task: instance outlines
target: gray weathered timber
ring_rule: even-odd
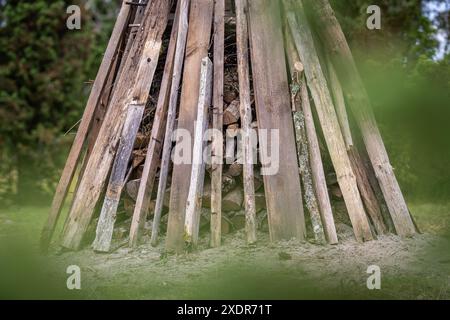
[[[214,8],[214,44],[213,53],[214,57],[213,112],[213,125],[214,133],[212,143],[212,161],[211,184],[211,219],[210,224],[211,234],[210,247],[219,247],[221,243],[222,203],[222,186],[223,156],[224,152],[223,141],[223,121],[224,103],[223,99],[224,89],[224,57],[225,11],[225,0],[216,0]]]
[[[331,6],[327,0],[307,0],[312,9],[317,24],[320,25],[318,32],[324,46],[331,58],[344,90],[345,95],[359,127],[371,162],[391,215],[397,233],[402,236],[408,236],[413,235],[416,231],[414,224],[392,167],[371,107],[371,103],[358,71],[344,34]]]
[[[311,171],[310,157],[310,153],[306,130],[305,116],[301,107],[302,102],[301,93],[301,86],[306,85],[302,83],[303,77],[302,77],[304,69],[297,52],[293,44],[288,30],[286,30],[285,42],[286,54],[291,76],[291,94],[293,110],[293,117],[296,141],[297,149],[297,154],[299,166],[299,171],[303,184],[304,196],[305,204],[310,214],[314,237],[316,242],[321,244],[325,244],[326,240],[321,218],[318,202],[314,189]]]
[[[183,86],[181,95],[179,116],[178,119],[178,129],[189,133],[192,138],[194,131],[194,122],[197,116],[198,96],[200,84],[200,74],[201,62],[204,57],[208,55],[213,15],[213,1],[207,0],[192,0],[191,4],[187,45],[183,79]],[[181,252],[184,247],[183,236],[186,204],[190,181],[191,164],[192,160],[188,163],[174,164],[173,166],[169,213],[167,232],[166,245],[167,251],[172,251]],[[175,152],[178,153],[181,145],[177,143],[175,147]],[[180,137],[176,136],[177,142]]]
[[[180,13],[178,19],[176,47],[173,62],[173,69],[168,110],[164,140],[157,194],[153,223],[152,227],[151,244],[157,246],[159,231],[159,226],[165,198],[167,182],[170,165],[170,159],[172,148],[172,140],[177,111],[178,97],[182,73],[183,63],[186,47],[188,27],[188,17],[189,1],[183,0],[180,3]]]
[[[123,71],[120,76],[119,80],[97,140],[92,153],[89,159],[71,210],[63,231],[61,245],[69,249],[78,249],[89,224],[115,155],[126,114],[126,109],[129,103],[140,104],[146,104],[158,60],[162,41],[162,36],[167,24],[168,15],[171,5],[171,1],[155,0],[150,3],[146,9],[145,16],[139,34],[134,42]]]
[[[250,76],[248,54],[249,49],[248,42],[248,37],[247,0],[235,0],[236,14],[236,20],[237,56],[239,84],[240,107],[241,129],[242,135],[243,169],[244,200],[246,223],[245,227],[248,244],[255,243],[257,239],[256,232],[257,227],[256,222],[255,194],[254,183],[254,166],[252,136],[252,115],[250,95]]]
[[[128,166],[136,137],[142,118],[144,112],[145,104],[129,104],[127,114],[119,144],[117,154],[112,169],[109,183],[107,189],[105,198],[97,226],[95,239],[92,246],[95,251],[102,252],[109,252],[116,218],[117,210],[124,184]]]
[[[305,236],[305,224],[297,160],[295,150],[295,141],[285,58],[283,47],[283,37],[280,22],[280,10],[278,1],[262,0],[253,0],[248,3],[249,7],[249,22],[250,44],[253,78],[253,83],[255,95],[261,158],[263,165],[264,182],[268,215],[270,236],[272,241],[295,238],[302,240]],[[278,165],[278,171],[267,174],[270,161],[266,155],[279,151],[280,161],[271,165]],[[278,133],[279,141],[268,139],[272,133]]]
[[[192,168],[190,178],[190,185],[187,200],[185,217],[184,240],[188,248],[196,248],[198,243],[198,239],[203,192],[205,173],[205,167],[204,152],[208,142],[204,138],[208,123],[208,113],[212,100],[212,63],[207,56],[202,61],[200,81],[199,97],[197,117],[195,124]]]
[[[45,251],[47,249],[50,242],[68,191],[80,158],[83,147],[88,136],[90,126],[100,99],[103,93],[105,84],[106,83],[114,64],[122,38],[127,28],[130,12],[129,6],[123,1],[122,6],[117,19],[101,64],[94,83],[80,124],[64,168],[54,196],[50,212],[41,234],[41,249]]]
[[[148,145],[147,152],[137,198],[130,229],[129,246],[134,248],[138,243],[139,237],[147,216],[156,174],[160,161],[162,142],[164,135],[166,119],[166,115],[169,103],[171,86],[173,75],[175,53],[178,33],[178,29],[181,1],[178,1],[177,7],[169,44],[167,52],[165,66],[162,80],[154,119],[152,129],[151,137]],[[188,10],[188,7],[182,10]]]
[[[289,27],[301,60],[304,65],[306,78],[314,101],[326,142],[346,205],[353,228],[355,236],[358,241],[372,240],[373,238],[368,220],[365,213],[363,205],[349,158],[347,154],[344,139],[341,132],[338,120],[327,84],[325,77],[322,71],[317,53],[310,29],[304,13],[301,1],[296,1],[298,10],[295,10],[298,17],[298,23],[290,1],[283,1],[287,6],[288,10],[286,14]]]

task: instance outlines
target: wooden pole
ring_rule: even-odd
[[[68,219],[63,231],[62,246],[69,249],[78,249],[89,224],[115,155],[118,143],[125,118],[127,106],[131,103],[138,104],[146,104],[159,56],[163,34],[167,24],[167,20],[171,5],[171,1],[155,0],[150,3],[146,10],[145,18],[142,24],[141,31],[133,45],[127,60],[124,70],[121,75],[104,122],[83,176]]]
[[[243,155],[243,172],[244,194],[244,201],[246,221],[246,226],[247,244],[255,243],[257,239],[256,232],[256,211],[255,204],[253,147],[252,134],[252,114],[250,96],[250,83],[248,54],[249,50],[248,42],[247,11],[248,11],[247,0],[235,0],[236,16],[237,57],[238,67],[240,104],[240,109]]]
[[[200,76],[201,62],[204,57],[208,55],[212,23],[213,11],[213,2],[209,0],[192,0],[190,13],[187,45],[183,79],[183,85],[180,103],[180,110],[178,120],[178,129],[190,134],[192,138],[194,131],[194,122],[197,116],[198,96],[200,84]],[[183,235],[186,207],[186,203],[189,190],[191,167],[192,159],[187,163],[174,163],[173,167],[170,200],[169,217],[167,230],[166,247],[167,251],[172,252],[182,252],[184,247]],[[175,153],[178,153],[182,147],[179,143],[175,147]]]
[[[300,178],[298,174],[298,165],[295,150],[295,141],[285,58],[283,47],[283,40],[279,2],[267,0],[253,0],[248,2],[249,8],[249,24],[251,57],[257,116],[261,159],[263,164],[263,171],[269,222],[270,237],[272,241],[295,238],[302,240],[305,236],[305,225],[300,183]],[[268,155],[278,151],[280,157],[279,161],[271,161]],[[280,140],[273,138],[277,133]]]
[[[310,214],[315,241],[320,244],[325,244],[326,240],[317,198],[314,189],[311,170],[310,157],[310,153],[306,131],[306,126],[304,113],[301,106],[302,102],[301,87],[306,84],[302,83],[304,67],[299,58],[288,31],[286,30],[285,40],[286,46],[286,53],[291,76],[291,91],[293,111],[293,117],[297,148],[297,153],[300,175],[302,179],[304,192],[304,198],[306,206]]]
[[[211,219],[210,223],[211,233],[211,239],[210,243],[211,247],[219,247],[221,243],[222,201],[222,185],[223,155],[224,151],[223,144],[223,114],[224,104],[223,100],[224,86],[224,42],[225,24],[224,20],[225,10],[225,0],[215,0],[214,15],[214,69],[213,106],[213,124],[214,134],[212,144],[212,162],[211,185]]]
[[[129,161],[141,120],[144,112],[145,104],[130,104],[128,107],[127,115],[123,129],[116,157],[113,165],[109,183],[107,189],[96,230],[96,237],[92,245],[94,250],[98,252],[109,252],[116,218],[117,210],[125,181]]]
[[[402,236],[408,236],[413,235],[416,231],[415,227],[399,185],[397,181],[380,133],[372,110],[370,101],[342,29],[328,1],[329,0],[307,0],[308,4],[313,8],[313,13],[319,26],[318,32],[327,51],[330,55],[337,73],[340,79],[349,105],[355,117],[357,123],[361,131],[366,148],[373,167],[391,215],[397,233]]]
[[[138,244],[139,236],[146,219],[153,189],[156,174],[160,161],[161,151],[163,143],[166,120],[172,86],[173,78],[182,71],[175,72],[175,54],[177,46],[178,38],[180,18],[181,13],[188,15],[189,5],[186,1],[178,1],[175,18],[173,25],[168,49],[166,59],[163,77],[160,87],[160,91],[155,114],[150,141],[148,145],[146,158],[144,166],[131,225],[130,230],[130,247],[134,247]],[[183,24],[188,23],[185,18]],[[178,89],[179,84],[175,87]]]
[[[285,1],[287,9],[287,20],[297,49],[301,59],[305,67],[305,73],[315,104],[324,135],[336,173],[340,187],[342,191],[350,218],[352,223],[355,236],[358,241],[372,240],[373,238],[357,186],[356,179],[351,166],[350,160],[347,154],[344,139],[341,132],[338,120],[324,74],[323,74],[315,47],[311,32],[304,13],[301,1],[296,2],[299,10],[295,10],[298,17],[298,22],[297,22],[291,1]]]
[[[42,231],[40,244],[43,251],[46,251],[49,245],[71,183],[80,158],[83,146],[87,138],[94,114],[104,91],[104,87],[114,64],[121,41],[126,31],[130,13],[130,7],[123,1],[122,6],[117,19],[101,64],[91,91],[83,116],[73,143],[54,196],[50,213]]]
[[[205,170],[204,151],[207,144],[204,138],[208,123],[208,112],[211,105],[212,97],[212,63],[207,56],[202,61],[200,81],[200,85],[197,118],[195,126],[193,152],[193,156],[190,186],[186,206],[184,240],[189,248],[196,248],[198,243],[200,216],[202,205],[203,188],[204,184]]]

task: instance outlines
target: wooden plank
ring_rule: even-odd
[[[326,240],[319,207],[312,178],[310,159],[310,148],[307,137],[306,128],[305,116],[301,106],[302,102],[301,87],[305,85],[302,81],[304,68],[300,60],[288,30],[286,30],[285,43],[287,58],[291,76],[291,95],[293,110],[293,116],[295,133],[297,148],[297,154],[299,166],[299,170],[303,185],[305,205],[310,214],[314,237],[316,242],[320,244],[325,244]]]
[[[116,157],[113,165],[109,183],[107,189],[96,230],[96,237],[92,246],[95,251],[102,252],[109,252],[115,223],[117,210],[125,181],[128,165],[131,155],[138,130],[141,122],[145,107],[145,104],[130,104],[127,111],[127,115],[123,129]]]
[[[192,0],[189,21],[190,22],[188,34],[183,80],[183,86],[181,95],[179,116],[178,121],[178,129],[181,129],[193,136],[194,124],[197,114],[198,97],[200,82],[200,75],[201,61],[208,53],[211,31],[213,11],[213,1],[207,0]],[[168,251],[182,252],[183,248],[183,234],[186,204],[190,180],[191,164],[192,159],[186,163],[179,164],[174,163],[172,177],[168,226],[167,230],[166,247]],[[176,153],[180,151],[180,144],[176,144],[175,149]],[[179,141],[180,137],[176,136],[176,141]]]
[[[177,6],[175,20],[173,24],[162,81],[160,87],[160,91],[155,114],[150,141],[149,142],[140,185],[137,197],[130,230],[130,247],[134,247],[138,244],[139,236],[146,219],[156,174],[160,161],[164,128],[166,121],[166,114],[168,106],[174,67],[174,59],[177,40],[179,18],[181,1],[178,1]],[[189,10],[187,8],[182,10]]]
[[[256,102],[261,160],[264,166],[263,171],[268,213],[270,237],[272,241],[295,238],[304,239],[305,226],[299,174],[294,174],[299,172],[295,150],[295,141],[291,110],[286,66],[283,45],[283,37],[280,24],[281,19],[280,14],[279,2],[267,0],[251,0],[249,4],[250,37],[253,78]],[[268,155],[278,151],[281,159],[278,164],[278,170],[275,174],[267,175],[267,165],[270,161]],[[267,141],[267,136],[271,136],[271,130],[278,130],[279,136],[279,142],[273,141]],[[264,135],[263,131],[269,134]]]
[[[248,27],[247,10],[248,12],[247,0],[235,0],[236,10],[236,34],[238,73],[239,81],[240,109],[243,161],[244,204],[245,208],[246,224],[245,224],[247,243],[251,244],[257,242],[256,228],[257,230],[256,221],[255,192],[254,185],[254,168],[253,149],[254,141],[252,141],[252,116],[250,92],[249,63]]]
[[[41,234],[40,244],[42,250],[46,251],[49,245],[71,183],[80,158],[81,152],[87,138],[94,114],[104,91],[104,87],[112,69],[121,41],[126,30],[129,18],[130,10],[129,6],[123,3],[117,19],[93,86],[80,124],[56,190],[49,215]]]
[[[205,172],[204,151],[208,143],[204,138],[208,123],[208,113],[212,100],[212,63],[207,56],[202,61],[200,81],[199,97],[197,117],[195,125],[192,168],[190,178],[190,186],[186,206],[184,239],[188,248],[196,248],[198,243],[199,226],[200,220]]]
[[[158,239],[160,221],[163,208],[166,191],[167,180],[170,166],[170,159],[172,147],[172,140],[177,111],[178,97],[182,73],[183,64],[186,47],[188,25],[189,1],[183,0],[179,2],[179,12],[177,15],[177,23],[174,27],[174,36],[175,45],[173,58],[171,62],[173,65],[172,71],[173,71],[170,89],[170,95],[168,108],[165,135],[164,136],[163,150],[160,168],[158,191],[155,207],[153,223],[152,227],[151,244],[156,247]],[[130,238],[131,244],[135,247],[137,239]],[[151,200],[149,195],[146,201]]]
[[[333,61],[334,66],[342,84],[347,101],[355,117],[357,123],[361,131],[366,148],[377,178],[390,212],[396,230],[399,235],[408,236],[415,234],[416,230],[401,190],[392,167],[371,107],[371,103],[353,58],[352,54],[340,25],[336,18],[332,8],[327,0],[308,0],[316,19],[316,23],[321,26],[318,31],[325,48]]]
[[[350,219],[352,223],[355,236],[358,241],[372,240],[373,238],[357,185],[355,176],[352,169],[350,160],[347,154],[344,139],[342,135],[337,116],[327,84],[325,77],[322,71],[317,53],[309,26],[304,13],[301,1],[296,1],[297,7],[294,7],[292,1],[284,1],[288,8],[286,13],[288,24],[301,60],[305,68],[305,73],[312,96],[314,100],[324,136],[330,155],[347,208]],[[295,11],[298,17],[298,24],[293,8],[300,9]]]
[[[73,206],[63,232],[61,245],[66,248],[75,250],[79,248],[83,236],[89,224],[115,155],[126,114],[128,103],[146,104],[158,59],[162,41],[162,36],[166,27],[168,14],[171,6],[171,1],[156,0],[151,2],[147,8],[140,32],[134,42],[123,71],[119,80],[106,116],[84,174],[80,183],[79,189],[75,197]]]
[[[212,143],[212,162],[211,185],[211,219],[210,223],[211,233],[211,238],[210,243],[211,247],[217,247],[221,245],[222,201],[222,186],[223,156],[224,152],[223,141],[223,120],[224,104],[223,100],[224,88],[224,61],[225,11],[225,0],[216,0],[214,10],[214,46],[213,50],[214,60],[214,76],[213,99],[213,127],[214,131]]]

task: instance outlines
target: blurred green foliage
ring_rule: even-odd
[[[80,119],[90,87],[86,82],[90,79],[94,79],[114,20],[117,3],[109,1],[40,0],[26,1],[7,0],[0,2],[0,161],[0,194],[20,194],[33,195],[37,198],[50,194],[53,190],[73,135],[65,133]],[[81,30],[69,30],[66,26],[66,21],[69,16],[66,12],[67,7],[73,4],[81,7]],[[30,199],[18,199],[22,201]]]

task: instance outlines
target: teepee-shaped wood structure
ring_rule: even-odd
[[[214,247],[221,244],[221,233],[240,223],[245,229],[248,243],[257,241],[257,228],[266,221],[272,241],[292,238],[303,239],[310,233],[317,243],[338,243],[334,211],[330,198],[323,158],[329,156],[336,176],[335,186],[342,197],[356,240],[361,241],[374,239],[376,235],[393,232],[405,237],[414,234],[416,229],[391,166],[366,93],[348,45],[328,0],[179,0],[123,1],[123,3],[56,192],[49,217],[42,234],[42,248],[48,247],[72,182],[76,181],[72,203],[61,236],[61,245],[66,249],[78,250],[91,225],[95,227],[94,251],[110,252],[119,208],[123,200],[129,215],[129,246],[137,246],[148,218],[152,219],[151,242],[154,246],[160,237],[159,228],[165,224],[165,249],[178,252],[189,246],[197,246],[200,227],[210,226],[210,244]],[[189,161],[173,161],[174,157],[187,151]],[[204,137],[208,128],[213,129],[208,141]],[[188,148],[180,132],[188,134]],[[210,150],[210,164],[202,156]],[[304,203],[309,215],[304,214]]]

